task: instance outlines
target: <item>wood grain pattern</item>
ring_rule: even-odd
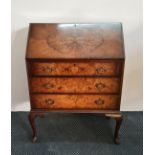
[[[89,113],[102,113],[116,120],[116,126],[114,136],[114,142],[119,143],[119,131],[123,117],[120,113],[120,108],[125,58],[123,34],[121,23],[84,24],[62,24],[34,23],[30,25],[26,53],[26,60],[28,80],[29,92],[31,106],[31,110],[29,115],[29,119],[33,133],[33,141],[36,141],[37,137],[35,122],[35,118],[38,116],[42,116],[46,113],[50,112]]]
[[[54,58],[52,59],[65,58],[69,59],[72,58],[103,58],[124,58],[124,50],[122,32],[121,23],[105,23],[101,24],[31,24],[30,26],[29,37],[27,47],[27,52],[26,57],[29,58]]]
[[[117,78],[32,78],[30,79],[31,83],[30,88],[31,92],[45,93],[119,93],[120,90],[119,83],[120,80]]]
[[[89,75],[90,76],[96,75],[101,76],[114,76],[119,75],[120,68],[120,64],[117,62],[104,62],[100,63],[96,62],[95,63],[91,62],[83,63],[76,62],[72,63],[61,63],[63,62],[57,63],[51,63],[41,62],[43,63],[36,62],[32,62],[31,65],[31,74],[37,76],[53,76],[51,75],[57,76],[55,75],[62,76],[66,76],[70,75],[72,76],[74,75],[85,76]]]
[[[92,95],[94,96],[86,95],[31,95],[32,108],[43,109],[86,109],[95,109],[112,110],[118,110],[119,106],[119,96],[115,95]],[[95,103],[99,100],[103,100],[103,104],[99,104]],[[55,102],[51,104],[49,104],[47,102],[47,100],[52,100]]]

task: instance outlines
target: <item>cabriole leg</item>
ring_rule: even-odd
[[[35,120],[37,116],[42,117],[44,117],[44,114],[42,113],[34,112],[30,112],[28,117],[29,119],[30,124],[32,129],[33,135],[32,134],[33,138],[32,141],[33,143],[36,142],[37,138],[37,131],[36,127]]]
[[[115,144],[119,144],[120,142],[119,132],[122,122],[123,119],[122,114],[120,117],[116,117],[115,120],[116,120],[116,124],[114,136],[114,140]]]
[[[115,144],[119,144],[120,142],[119,132],[123,119],[123,117],[121,113],[117,114],[105,114],[106,117],[114,118],[116,122],[115,130],[114,135],[114,142]]]

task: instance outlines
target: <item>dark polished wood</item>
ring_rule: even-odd
[[[33,142],[37,141],[37,131],[35,123],[35,119],[39,116],[43,116],[47,113],[53,112],[82,113],[103,113],[107,117],[116,119],[116,126],[114,136],[114,142],[118,144],[119,142],[119,131],[123,118],[120,112],[120,108],[122,89],[124,67],[125,59],[123,35],[121,23],[84,24],[50,24],[48,23],[44,24],[34,23],[30,24],[29,31],[26,54],[26,61],[29,92],[31,107],[29,118],[33,133]]]
[[[120,143],[119,130],[121,126],[123,119],[123,118],[122,114],[118,114],[120,113],[116,114],[106,114],[104,115],[108,118],[114,118],[116,122],[115,132],[114,133],[114,140],[115,144],[119,144]]]
[[[58,59],[63,58],[61,59],[67,58],[65,59],[74,58],[99,58],[103,59],[108,58],[124,58],[124,49],[122,31],[121,23],[114,23],[92,24],[39,24],[35,24],[35,23],[30,25],[29,37],[28,41],[27,52],[26,57],[29,58],[41,58],[39,59],[46,58]]]
[[[33,133],[33,140],[31,141],[36,142],[37,138],[37,131],[35,123],[35,119],[38,117],[44,118],[43,117],[46,115],[44,113],[34,112],[30,112],[28,118],[29,116],[29,120]]]

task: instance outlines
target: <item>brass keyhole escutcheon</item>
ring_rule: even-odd
[[[76,64],[73,64],[73,66],[71,68],[72,73],[76,74],[77,72],[78,74],[79,68]]]

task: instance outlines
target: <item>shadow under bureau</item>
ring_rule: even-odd
[[[116,119],[116,126],[114,136],[114,142],[119,144],[119,131],[123,118],[120,112],[120,108],[122,89],[124,66],[125,59],[122,27],[121,23],[84,24],[62,24],[32,23],[29,27],[29,31],[27,44],[26,57],[27,74],[28,80],[30,101],[31,105],[31,110],[29,114],[29,119],[33,133],[33,142],[35,142],[37,138],[37,133],[35,123],[35,118],[39,116],[43,117],[46,113],[53,112],[83,113],[102,113],[107,117]]]

